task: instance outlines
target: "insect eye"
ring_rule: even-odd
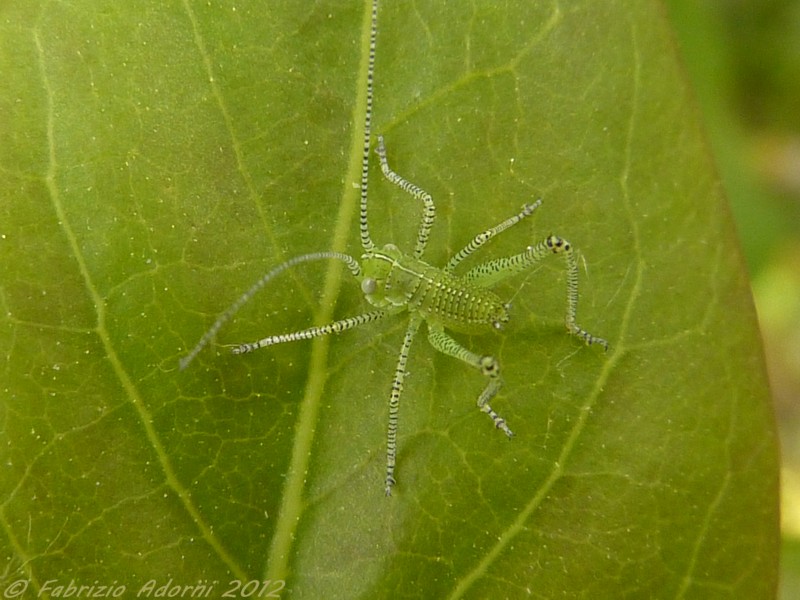
[[[363,279],[361,283],[361,288],[363,293],[367,295],[373,294],[377,289],[377,280],[368,277]]]

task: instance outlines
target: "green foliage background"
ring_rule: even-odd
[[[524,2],[463,6],[432,2],[381,6],[375,120],[396,170],[432,193],[439,209],[428,260],[440,265],[476,233],[516,212],[524,201],[544,197],[538,216],[492,243],[484,257],[514,252],[553,231],[569,239],[582,252],[580,323],[613,344],[607,355],[562,334],[564,280],[558,260],[498,290],[514,303],[514,320],[501,336],[463,338],[465,345],[500,357],[507,385],[495,405],[518,435],[508,443],[474,407],[482,378],[416,340],[402,404],[397,493],[387,500],[382,489],[388,390],[405,320],[399,318],[341,336],[235,357],[210,348],[184,373],[176,363],[223,309],[266,270],[293,254],[329,248],[359,254],[356,222],[367,8],[363,3],[151,2],[78,1],[69,4],[12,1],[0,4],[0,191],[0,339],[8,354],[1,374],[3,589],[19,578],[31,580],[30,598],[50,579],[123,584],[133,593],[147,581],[212,582],[222,591],[230,579],[284,579],[289,597],[626,597],[769,598],[775,594],[778,544],[776,442],[755,319],[731,221],[660,8],[652,3]],[[336,267],[322,264],[300,268],[257,297],[219,337],[220,344],[244,341],[365,310],[357,289]],[[375,240],[411,247],[421,209],[386,182],[372,164],[370,218]]]
[[[800,596],[800,359],[800,178],[800,156],[796,151],[800,129],[800,112],[797,108],[800,97],[800,5],[792,0],[754,0],[699,3],[689,0],[669,0],[667,4],[685,63],[702,108],[704,124],[729,198],[751,279],[765,353],[781,443],[781,519],[783,539],[779,598],[790,600]]]

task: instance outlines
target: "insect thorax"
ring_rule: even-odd
[[[432,266],[403,252],[393,244],[387,244],[383,248],[365,254],[362,258],[361,288],[366,298],[372,305],[391,312],[398,312],[406,309],[418,313],[427,320],[436,322],[449,329],[466,333],[480,333],[499,328],[509,319],[508,308],[497,295],[487,289],[478,287],[453,274]]]

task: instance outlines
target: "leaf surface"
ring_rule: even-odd
[[[358,256],[358,193],[368,8],[359,3],[78,2],[7,2],[0,5],[0,167],[3,173],[0,209],[0,334],[7,352],[2,378],[4,587],[23,577],[34,591],[57,597],[52,581],[124,585],[130,598],[145,585],[207,585],[220,596],[234,579],[286,581],[282,594],[296,598],[624,597],[773,598],[777,563],[777,450],[756,322],[730,217],[659,7],[650,3],[385,4],[380,10],[374,130],[385,136],[391,167],[433,195],[438,214],[426,259],[441,266],[476,234],[518,212],[523,203],[544,198],[535,216],[493,240],[463,267],[516,252],[554,232],[566,238],[581,252],[579,323],[612,343],[608,354],[563,334],[565,275],[557,257],[496,289],[513,303],[513,320],[498,336],[456,336],[465,346],[500,359],[506,386],[492,404],[517,434],[509,442],[474,405],[485,382],[477,371],[433,351],[422,330],[413,345],[400,410],[398,485],[392,499],[382,496],[388,395],[407,316],[401,315],[334,337],[279,346],[246,356],[231,356],[224,346],[368,311],[356,284],[338,264],[310,263],[283,275],[249,302],[184,372],[177,362],[223,310],[265,272],[295,254],[333,249]],[[422,207],[384,179],[371,161],[369,220],[375,242],[413,248]]]

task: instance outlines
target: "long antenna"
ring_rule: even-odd
[[[378,0],[373,0],[372,5],[369,49],[367,79],[366,104],[366,110],[364,126],[364,142],[363,146],[360,188],[360,235],[362,247],[366,251],[374,250],[375,246],[370,236],[367,215],[369,161],[371,138],[371,128],[373,97],[373,84],[376,48]]]

